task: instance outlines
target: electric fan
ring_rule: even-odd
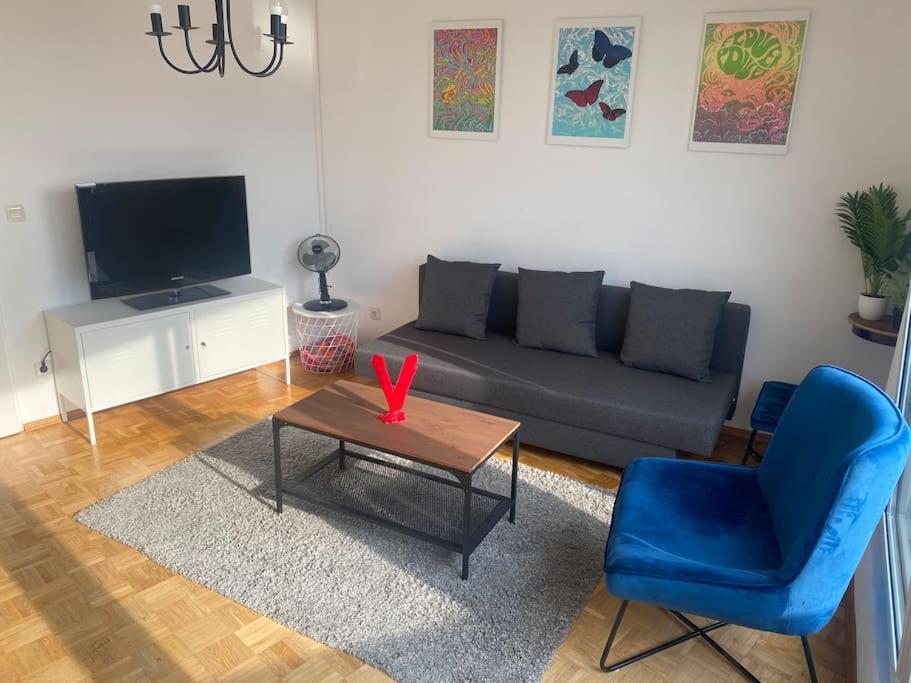
[[[310,271],[318,273],[320,298],[308,301],[304,304],[304,308],[311,311],[338,311],[348,306],[346,300],[332,299],[329,294],[326,273],[338,264],[340,257],[340,247],[334,239],[326,235],[316,234],[307,238],[299,245],[297,254],[300,265]]]

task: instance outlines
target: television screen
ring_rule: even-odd
[[[100,299],[156,290],[175,288],[251,273],[245,185],[244,176],[128,182],[79,184],[76,189],[92,299]]]

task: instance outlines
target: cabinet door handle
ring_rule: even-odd
[[[202,342],[201,343],[201,347],[206,348],[207,346],[206,342],[204,341]]]
[[[189,344],[187,344],[185,348],[187,349],[185,350],[189,350],[191,348]]]

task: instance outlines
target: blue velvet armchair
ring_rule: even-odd
[[[889,396],[865,380],[839,368],[822,366],[809,373],[788,404],[760,466],[756,469],[715,463],[645,458],[633,462],[624,472],[605,554],[605,580],[610,593],[623,599],[601,659],[601,668],[610,672],[691,638],[700,637],[750,680],[758,680],[708,635],[712,630],[731,624],[801,637],[812,681],[817,679],[807,637],[823,628],[835,612],[905,466],[911,444],[911,430]],[[615,664],[606,662],[630,599],[666,608],[691,630],[685,635]],[[718,620],[699,628],[683,612]]]

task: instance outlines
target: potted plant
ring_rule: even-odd
[[[885,316],[888,299],[883,293],[883,288],[892,273],[896,272],[911,248],[911,238],[905,229],[911,217],[911,211],[903,215],[899,212],[896,192],[892,186],[880,184],[863,191],[842,195],[836,211],[841,226],[848,239],[860,250],[866,288],[859,294],[858,312],[861,317],[868,320],[878,320]]]

